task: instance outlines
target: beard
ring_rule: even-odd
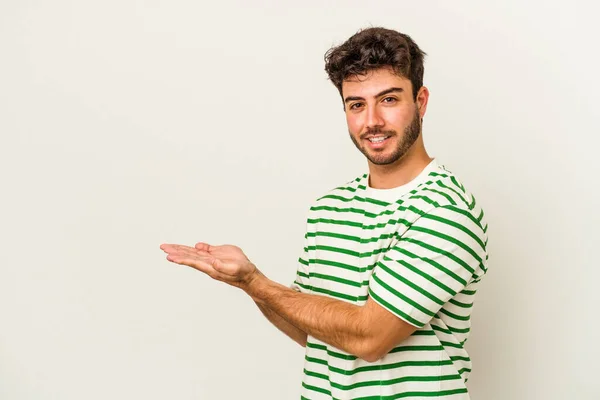
[[[395,149],[389,154],[374,152],[370,153],[368,149],[361,145],[359,141],[350,133],[351,140],[360,152],[372,163],[376,165],[386,165],[393,164],[404,156],[420,136],[421,130],[421,120],[418,109],[417,107],[413,119],[409,125],[404,129],[404,133]],[[394,137],[398,136],[397,132],[392,130],[371,129],[360,135],[361,142],[365,136],[375,134],[382,134],[386,136]]]

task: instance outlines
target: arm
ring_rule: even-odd
[[[172,262],[193,267],[214,279],[245,290],[260,306],[265,306],[296,328],[316,338],[368,361],[374,361],[386,354],[414,332],[416,328],[424,326],[454,296],[462,290],[475,277],[486,273],[483,265],[487,259],[485,230],[474,217],[466,211],[453,206],[446,206],[422,216],[407,232],[394,247],[389,250],[374,270],[369,286],[369,298],[363,307],[322,296],[298,292],[265,278],[238,247],[229,245],[217,246],[199,243],[194,247],[166,244],[160,247],[168,254],[167,259]],[[459,317],[462,321],[470,319],[470,310],[466,308]]]
[[[323,296],[300,293],[270,280],[255,268],[255,273],[242,288],[252,297],[259,306],[266,307],[286,321],[301,330],[320,340],[370,362],[376,361],[413,333],[416,327],[407,323],[386,310],[370,298],[364,306],[358,306]]]
[[[282,331],[301,344],[305,343],[305,335],[309,334],[314,337],[367,361],[374,361],[382,357],[417,329],[385,309],[370,298],[364,306],[359,306],[322,296],[298,292],[268,279],[250,262],[240,248],[231,245],[213,246],[203,243],[199,243],[194,247],[172,244],[164,244],[160,247],[168,254],[167,259],[172,262],[193,267],[214,279],[245,290],[255,301],[268,318]]]
[[[256,301],[257,306],[266,318],[276,327],[282,332],[299,344],[304,348],[306,346],[307,336],[306,332],[303,331],[288,322],[276,313],[267,307],[266,305]]]

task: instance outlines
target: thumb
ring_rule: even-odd
[[[235,263],[227,263],[217,258],[214,258],[211,263],[214,270],[222,274],[226,275],[231,276],[235,275],[238,270],[239,269]]]
[[[202,242],[198,242],[197,244],[196,242],[195,248],[198,250],[206,252],[210,252],[212,246],[206,243]]]

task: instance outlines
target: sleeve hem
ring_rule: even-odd
[[[392,305],[379,296],[378,294],[374,292],[372,288],[369,288],[369,297],[379,305],[388,311],[408,324],[418,328],[424,327],[426,323],[422,323],[422,322],[412,317],[408,314],[397,308]]]

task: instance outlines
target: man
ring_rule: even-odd
[[[469,399],[466,383],[471,369],[471,362],[464,348],[470,329],[470,315],[477,286],[487,269],[487,225],[475,200],[455,176],[426,153],[420,128],[427,108],[429,92],[422,84],[424,54],[408,35],[381,28],[370,28],[361,31],[326,54],[326,72],[341,94],[351,139],[368,160],[368,172],[318,199],[310,210],[304,248],[292,288],[285,287],[266,278],[238,247],[199,243],[195,246],[161,245],[169,261],[194,267],[216,279],[245,290],[272,323],[291,338],[306,348],[302,399],[404,399],[408,398]]]

